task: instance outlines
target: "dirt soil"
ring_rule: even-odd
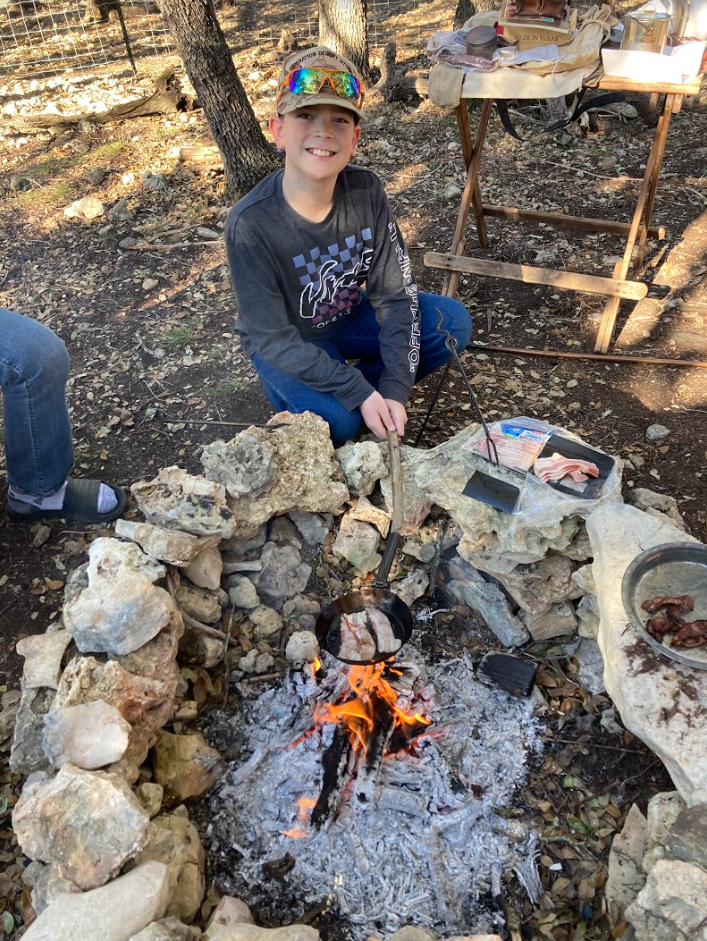
[[[271,411],[252,370],[233,340],[235,309],[223,245],[199,228],[220,232],[227,210],[219,172],[196,175],[179,164],[179,147],[212,143],[204,116],[199,112],[59,132],[22,133],[0,126],[0,225],[0,304],[43,321],[65,340],[74,366],[68,392],[74,430],[77,473],[127,486],[175,463],[197,473],[202,445],[268,419]],[[626,460],[625,488],[646,487],[675,498],[692,535],[707,538],[704,472],[706,451],[707,369],[486,353],[477,347],[463,355],[464,366],[488,419],[527,415],[569,429],[594,445]],[[558,733],[568,723],[566,747],[559,733],[540,779],[548,797],[528,796],[545,822],[563,829],[557,852],[569,853],[571,877],[555,889],[557,904],[525,923],[521,937],[608,938],[607,922],[598,918],[594,894],[600,890],[609,840],[630,804],[670,785],[658,760],[619,728],[615,738],[593,750],[596,715],[610,706],[581,690],[561,654],[544,651],[546,691]],[[650,287],[645,301],[622,304],[613,353],[707,361],[707,194],[704,102],[693,100],[673,119],[653,221],[668,228],[663,241],[650,241],[642,275]],[[596,130],[581,125],[520,143],[507,136],[494,116],[482,160],[482,195],[490,203],[628,220],[636,197],[654,129],[619,109],[598,112]],[[385,181],[422,290],[440,291],[441,273],[423,266],[425,252],[449,250],[465,175],[454,115],[421,98],[389,105],[372,92],[358,158]],[[59,614],[66,573],[81,562],[98,528],[65,525],[18,527],[0,514],[0,684],[12,691],[18,687],[22,664],[13,649],[19,636],[43,631]],[[476,343],[578,353],[592,351],[603,304],[601,298],[485,278],[463,278],[459,292],[474,320]],[[622,250],[620,238],[488,221],[490,246],[481,250],[470,225],[468,255],[608,275]],[[13,101],[18,110],[36,114],[53,102],[69,114],[143,96],[167,60],[142,60],[137,78],[115,69],[96,76],[0,82],[0,108]],[[389,6],[378,18],[399,43],[398,60],[411,74],[425,75],[424,38],[436,29],[450,28],[452,10],[439,3]],[[278,68],[272,46],[255,47],[235,42],[239,72],[265,129]],[[474,415],[459,376],[451,370],[419,446],[434,446],[467,425]],[[64,207],[89,194],[110,207],[123,198],[134,217],[120,224],[101,217],[89,223],[66,218]],[[408,442],[414,441],[437,385],[433,376],[411,396]],[[540,107],[531,102],[511,110],[523,136],[537,134],[545,121]],[[147,190],[140,180],[145,171],[166,175],[167,189]],[[652,443],[645,435],[649,425],[663,424],[670,434]],[[89,183],[86,174],[99,167],[108,171],[103,183]],[[575,846],[579,834],[593,840],[591,852]],[[28,188],[17,191],[17,175],[29,180]],[[134,247],[119,247],[127,237],[138,241]],[[235,11],[223,18],[235,30]],[[21,920],[19,895],[12,909]],[[479,110],[471,105],[472,128]]]

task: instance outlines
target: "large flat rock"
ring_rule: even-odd
[[[604,659],[604,685],[615,704],[626,727],[649,746],[663,761],[678,791],[688,806],[707,802],[707,671],[688,667],[661,655],[636,634],[624,609],[621,596],[622,579],[630,562],[645,550],[662,544],[697,541],[683,532],[633,507],[622,505],[600,507],[587,519],[587,529],[594,553],[593,572],[600,614],[600,625],[597,639]]]

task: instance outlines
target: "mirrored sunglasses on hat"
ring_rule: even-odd
[[[289,92],[298,95],[317,95],[327,83],[337,96],[350,101],[360,108],[363,102],[363,89],[361,83],[356,76],[346,71],[311,67],[296,69],[288,73],[281,82],[277,97],[278,104],[283,94]]]

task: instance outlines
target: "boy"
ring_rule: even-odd
[[[336,446],[357,436],[363,424],[382,439],[390,429],[402,437],[407,419],[406,406],[412,385],[450,358],[442,335],[436,331],[438,307],[461,352],[468,341],[472,325],[467,310],[454,299],[417,293],[402,237],[390,210],[381,181],[368,169],[349,165],[359,140],[363,89],[360,76],[348,60],[323,46],[293,53],[283,64],[270,129],[278,148],[285,151],[285,170],[272,173],[232,208],[227,221],[225,240],[239,314],[236,329],[275,411],[316,412],[328,422]]]

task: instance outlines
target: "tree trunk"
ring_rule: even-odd
[[[365,78],[369,77],[367,18],[367,0],[319,0],[319,42],[351,60]]]
[[[206,115],[213,138],[222,154],[225,172],[225,185],[228,198],[236,200],[247,192],[277,165],[275,157],[262,132],[234,66],[225,38],[213,10],[213,3],[208,0],[161,0],[162,11],[191,81]]]

